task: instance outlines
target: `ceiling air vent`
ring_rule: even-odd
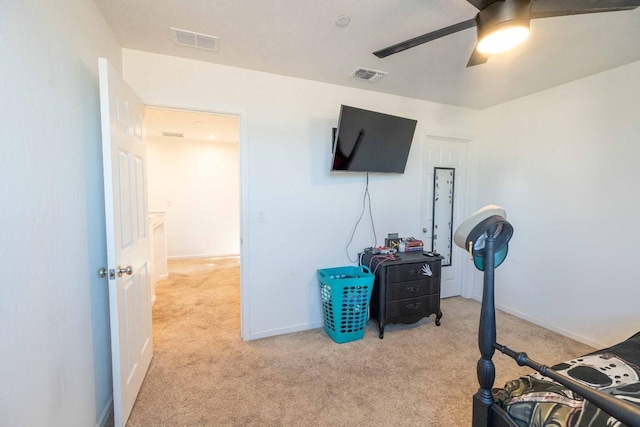
[[[174,34],[176,43],[180,45],[202,49],[215,52],[218,52],[219,46],[219,38],[217,37],[174,28],[170,28]]]
[[[163,132],[165,131],[161,132],[163,137],[169,137],[184,138],[184,134],[183,133],[171,132]]]
[[[376,82],[380,80],[388,74],[387,72],[380,71],[358,67],[349,77],[354,79],[363,80],[370,82]]]

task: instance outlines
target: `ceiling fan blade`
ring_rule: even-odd
[[[467,67],[469,67],[483,64],[487,62],[489,58],[489,56],[481,53],[477,51],[476,46],[473,51],[469,60],[467,64]]]
[[[531,13],[530,17],[533,19],[551,17],[606,12],[614,11],[631,10],[640,6],[640,0],[565,0],[561,1],[555,0],[533,0],[531,4]]]
[[[480,10],[484,9],[493,3],[494,3],[500,0],[467,0],[467,2],[471,4],[475,7]]]
[[[408,40],[374,52],[374,54],[379,58],[383,58],[396,53],[409,49],[433,40],[476,26],[476,18],[458,23]]]

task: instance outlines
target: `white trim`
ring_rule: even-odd
[[[240,257],[240,254],[234,253],[236,254],[203,254],[189,255],[169,256],[167,260],[186,260],[204,258],[227,258]],[[169,276],[165,275],[165,278]]]
[[[102,411],[99,418],[98,419],[96,425],[96,427],[105,427],[108,420],[113,410],[113,395],[111,395],[105,406]]]
[[[324,326],[323,320],[320,321],[295,325],[287,327],[281,328],[270,329],[259,331],[251,332],[247,337],[243,336],[243,339],[247,340],[251,340],[292,333],[315,329],[320,328]]]
[[[465,143],[469,143],[473,141],[473,137],[465,137],[447,136],[431,134],[427,133],[425,138],[429,139],[445,141],[460,142]]]
[[[248,168],[249,150],[247,126],[248,116],[246,107],[234,105],[223,105],[209,104],[205,105],[197,103],[176,101],[164,99],[143,98],[142,100],[146,106],[153,108],[160,108],[176,110],[193,111],[222,115],[238,116],[239,120],[239,129],[240,133],[239,142],[240,168],[240,255],[241,259],[240,274],[240,310],[241,336],[243,340],[249,340],[251,327],[250,320],[250,275],[249,238],[249,219],[248,214],[249,210],[248,201]]]

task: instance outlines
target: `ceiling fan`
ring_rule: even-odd
[[[417,46],[448,35],[477,26],[477,42],[473,52],[467,64],[468,67],[486,63],[490,54],[503,52],[520,44],[528,37],[530,19],[615,11],[630,10],[640,7],[640,0],[466,0],[479,10],[474,18],[416,37],[374,52],[377,57],[382,58]]]

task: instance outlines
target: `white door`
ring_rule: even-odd
[[[108,265],[108,274],[113,380],[114,418],[116,427],[125,425],[151,361],[153,351],[152,338],[149,251],[149,229],[147,221],[146,154],[142,129],[144,114],[144,106],[114,68],[103,58],[99,58],[99,69],[102,135]]]
[[[451,240],[447,243],[451,251],[447,253],[441,249],[437,251],[447,258],[443,262],[441,273],[441,297],[445,298],[462,294],[463,259],[464,253],[455,248],[452,233],[463,219],[466,186],[467,166],[467,147],[468,143],[455,139],[427,136],[424,163],[424,180],[425,196],[423,204],[423,240],[426,248],[432,248],[433,230],[433,219],[434,173],[435,167],[454,169],[453,198],[453,218],[451,230],[438,230],[438,239]]]

